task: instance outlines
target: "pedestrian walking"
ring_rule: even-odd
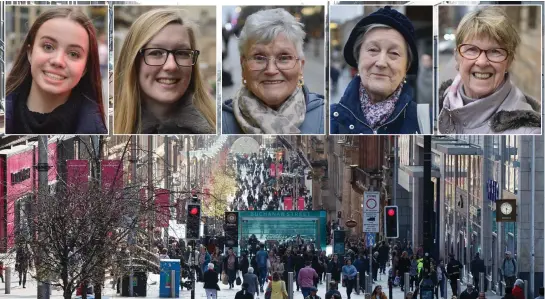
[[[341,297],[341,293],[338,290],[338,285],[336,281],[331,281],[329,284],[329,289],[326,293],[325,295],[325,299],[332,299],[334,295],[339,295],[337,296]]]
[[[448,264],[447,265],[447,274],[449,278],[452,291],[453,295],[457,295],[457,281],[460,277],[460,272],[463,266],[462,265],[457,259],[456,261],[454,254],[451,253],[449,256],[450,256],[450,260]]]
[[[239,268],[238,261],[238,259],[234,253],[233,249],[231,246],[228,250],[228,255],[224,258],[223,262],[223,266],[224,274],[225,272],[228,276],[229,289],[232,289],[234,286],[234,282],[236,278],[237,272]]]
[[[388,299],[386,295],[382,290],[382,286],[381,285],[377,285],[374,289],[371,295],[371,298],[374,299]]]
[[[328,273],[331,273],[331,276],[332,280],[339,282],[340,282],[340,277],[342,266],[340,263],[336,254],[334,254],[328,265]]]
[[[269,299],[287,299],[288,295],[286,286],[285,282],[281,279],[279,272],[274,272],[272,276],[272,282],[269,284],[268,289],[270,289],[271,293],[271,298]]]
[[[321,297],[317,295],[317,293],[318,289],[315,287],[311,287],[310,290],[310,294],[306,297],[304,298],[307,299],[321,299]]]
[[[523,288],[524,284],[523,280],[519,279],[516,279],[512,292],[513,296],[517,299],[525,299],[524,289]]]
[[[478,251],[475,255],[474,259],[471,261],[470,266],[470,271],[473,277],[473,283],[475,287],[477,290],[481,290],[480,285],[479,287],[480,273],[485,273],[486,268],[485,267],[484,260],[480,258],[480,255]],[[485,285],[482,290],[486,291],[485,287],[487,286]]]
[[[516,279],[517,269],[517,265],[516,261],[512,258],[511,253],[510,251],[507,251],[503,260],[501,268],[502,273],[506,287],[513,287]]]
[[[356,283],[357,274],[357,270],[352,264],[350,259],[347,259],[344,266],[342,268],[343,284],[345,285],[347,294],[347,298],[349,299],[351,298],[351,294],[355,287]]]
[[[460,295],[459,299],[477,299],[478,297],[478,292],[471,283],[468,283],[467,286],[466,290],[463,291]]]
[[[303,293],[303,298],[306,298],[310,293],[310,289],[315,286],[314,285],[314,279],[319,277],[318,276],[317,272],[311,267],[311,261],[306,261],[305,264],[305,268],[301,269],[297,278],[297,280],[301,289],[302,295]]]
[[[248,268],[248,273],[246,273],[243,277],[243,285],[246,284],[246,288],[247,292],[251,294],[253,299],[253,297],[255,294],[259,295],[259,283],[257,275],[254,274],[254,270],[253,266]]]
[[[254,294],[248,292],[248,287],[249,287],[248,283],[243,283],[242,286],[242,290],[236,293],[235,298],[233,299],[254,299]],[[257,277],[256,278],[257,280]]]
[[[213,263],[209,263],[207,267],[207,271],[203,274],[204,287],[206,294],[206,298],[209,299],[215,299],[218,297],[216,292],[220,290],[218,283],[219,279],[218,278],[218,273],[214,270],[214,266],[215,267]]]
[[[15,268],[16,270],[19,274],[19,286],[23,285],[23,288],[26,288],[26,282],[28,269],[30,265],[30,254],[28,249],[26,245],[23,245],[17,249],[16,254],[16,263]]]

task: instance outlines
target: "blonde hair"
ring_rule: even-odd
[[[186,26],[189,34],[191,48],[196,50],[195,25],[186,18],[183,10],[169,9],[156,9],[147,12],[138,17],[131,26],[127,34],[121,49],[121,54],[115,65],[114,72],[114,100],[115,104],[114,119],[114,134],[125,134],[140,133],[141,106],[141,93],[138,81],[137,69],[139,52],[156,34],[166,26],[173,23]],[[195,107],[203,115],[214,130],[216,126],[216,113],[214,101],[207,92],[199,68],[198,60],[192,68],[191,79],[187,91],[193,94],[192,100]]]
[[[466,39],[480,37],[487,37],[492,39],[504,47],[508,52],[509,59],[512,60],[516,52],[516,48],[520,42],[519,34],[511,21],[503,9],[498,7],[486,7],[467,14],[463,17],[458,26],[456,33],[456,45],[458,46],[462,44]]]

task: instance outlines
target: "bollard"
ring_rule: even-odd
[[[372,276],[368,274],[366,274],[365,277],[365,291],[367,294],[371,294],[372,290],[372,282],[373,284]]]
[[[357,272],[356,281],[356,294],[359,295],[360,293],[360,272]]]
[[[410,285],[410,274],[406,272],[405,274],[404,272],[404,298],[406,298],[409,291]]]
[[[171,290],[171,298],[175,298],[176,296],[176,272],[175,270],[171,270],[170,280]],[[131,281],[130,283],[132,289],[133,282]]]
[[[293,279],[294,273],[292,272],[288,272],[288,299],[294,299],[293,284],[294,283]]]
[[[462,284],[460,279],[457,279],[457,293],[456,295],[458,299],[462,291],[461,290],[461,286]]]
[[[480,272],[482,273],[479,273],[479,291],[481,291],[485,292],[487,289],[486,285],[485,284],[485,278],[484,273]]]
[[[10,267],[6,267],[5,270],[5,294],[10,294],[11,282],[11,269]]]
[[[529,298],[529,294],[530,295],[528,291],[529,291],[528,284],[529,286],[528,280],[524,280],[524,298]]]
[[[329,291],[329,285],[331,281],[331,273],[326,273],[326,292]]]
[[[502,296],[504,292],[506,285],[504,281],[500,281],[499,285],[500,291],[500,296]]]

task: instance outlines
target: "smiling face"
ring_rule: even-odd
[[[89,49],[89,36],[86,30],[78,23],[67,18],[55,18],[44,22],[37,32],[33,45],[28,49],[27,54],[31,69],[32,79],[33,79],[31,88],[36,90],[40,94],[46,94],[58,96],[68,96],[73,88],[77,85],[84,74],[86,66]]]
[[[381,28],[376,28],[367,32],[361,47],[358,64],[358,69],[363,85],[367,91],[372,101],[377,102],[384,100],[396,90],[406,75],[408,59],[407,54],[407,45],[402,35],[397,31],[393,29]]]
[[[178,66],[172,53],[170,53],[165,64],[161,66],[151,66],[146,64],[144,58],[140,56],[138,79],[140,88],[143,94],[144,101],[153,101],[164,104],[171,104],[177,102],[186,92],[191,81],[192,67]],[[187,27],[179,24],[169,24],[157,33],[143,48],[161,48],[169,50],[191,49],[190,38]]]
[[[284,70],[279,70],[276,66],[273,59],[269,61],[265,69],[255,71],[249,69],[248,62],[241,58],[243,77],[247,82],[245,87],[250,91],[268,106],[274,109],[278,108],[295,90],[298,82],[302,75],[302,70],[305,61],[302,59],[296,62],[293,68]],[[298,57],[297,51],[295,46],[285,35],[280,34],[268,44],[253,44],[246,52],[245,59],[251,59],[257,56],[264,56],[270,58],[276,58],[285,55],[294,57]]]
[[[474,60],[470,60],[463,57],[457,52],[455,55],[462,81],[465,94],[469,97],[475,99],[486,97],[494,92],[503,82],[505,78],[505,74],[511,63],[511,59],[509,58],[502,62],[490,62],[483,51],[478,58]],[[473,38],[464,40],[463,44],[471,44],[483,50],[502,48],[497,42],[489,38],[483,37],[475,37]]]

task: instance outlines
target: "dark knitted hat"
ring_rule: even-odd
[[[390,6],[386,6],[378,10],[360,20],[353,29],[344,47],[344,56],[347,63],[356,68],[358,62],[354,56],[353,53],[356,40],[361,33],[362,35],[362,28],[368,25],[375,24],[384,24],[389,26],[398,31],[402,35],[409,46],[413,57],[412,62],[407,73],[410,74],[416,74],[418,69],[418,59],[419,59],[416,46],[414,28],[412,22],[404,15],[393,9]]]

